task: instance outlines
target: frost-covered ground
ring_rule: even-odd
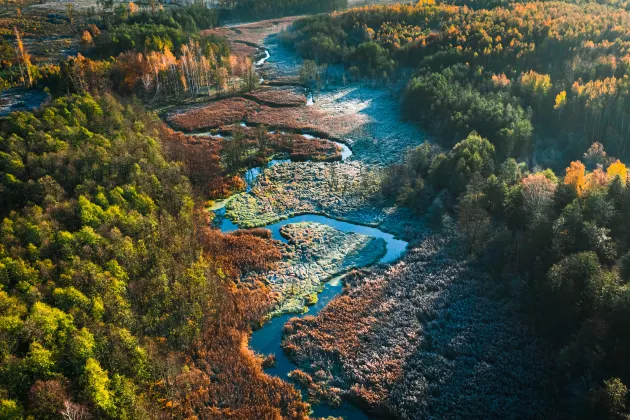
[[[249,194],[244,193],[234,197],[226,207],[228,217],[242,227],[252,227],[263,226],[297,214],[310,213],[323,213],[331,217],[363,224],[376,226],[382,222],[386,214],[384,209],[370,201],[370,195],[364,192],[359,184],[361,179],[373,176],[364,165],[357,163],[333,163],[329,164],[309,162],[302,163],[286,163],[274,166],[263,173],[256,181]]]
[[[284,348],[302,369],[291,376],[310,387],[311,396],[337,401],[347,397],[381,416],[405,419],[432,418],[526,418],[546,418],[549,402],[545,399],[546,375],[551,366],[544,347],[524,325],[502,302],[489,298],[478,275],[468,269],[465,263],[452,258],[444,250],[447,240],[430,237],[410,252],[402,261],[387,269],[376,269],[348,277],[349,290],[333,301],[315,317],[306,317],[290,321],[285,328]]]
[[[383,164],[389,164],[400,161],[406,150],[419,145],[428,139],[428,135],[416,125],[401,120],[400,101],[393,91],[383,88],[370,88],[357,83],[325,90],[315,95],[313,109],[327,116],[319,123],[328,129],[333,137],[344,139],[352,147],[354,158],[366,163]]]
[[[283,259],[275,269],[260,275],[250,275],[245,281],[256,279],[262,281],[269,286],[276,305],[269,316],[275,316],[285,313],[299,313],[304,311],[307,304],[315,302],[317,293],[321,291],[325,282],[331,278],[355,268],[367,266],[379,260],[386,252],[385,240],[354,233],[342,232],[324,224],[304,222],[282,226],[281,233],[289,242],[282,247]]]
[[[42,9],[47,10],[65,11],[68,5],[72,5],[75,9],[85,11],[93,8],[99,10],[100,6],[97,1],[93,0],[51,0],[47,1],[43,1],[32,5],[29,7]]]
[[[340,220],[377,227],[404,239],[412,239],[423,235],[422,225],[406,211],[391,207],[387,207],[377,199],[378,173],[375,169],[358,162],[317,163],[313,162],[293,163],[289,162],[273,166],[256,179],[251,191],[237,195],[230,200],[226,207],[226,215],[241,227],[255,227],[264,226],[300,214],[322,214]]]

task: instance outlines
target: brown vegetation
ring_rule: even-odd
[[[276,88],[263,88],[244,95],[245,97],[256,101],[257,102],[274,107],[298,107],[306,104],[306,98],[302,89],[294,87],[280,87]]]
[[[341,138],[355,130],[361,125],[356,115],[334,114],[326,113],[314,107],[275,108],[270,106],[260,105],[249,99],[235,97],[214,101],[205,105],[169,115],[167,119],[172,126],[185,131],[197,131],[209,129],[215,129],[242,121],[254,124],[294,131],[306,131],[330,138]]]
[[[223,143],[217,139],[209,137],[193,137],[174,131],[167,127],[163,127],[162,134],[164,148],[169,158],[183,163],[191,183],[204,194],[212,198],[224,198],[236,191],[242,190],[245,186],[244,181],[238,177],[224,175],[220,155]]]
[[[282,133],[269,134],[269,144],[276,152],[287,153],[290,157],[292,161],[336,161],[341,159],[341,150],[339,146],[332,142],[324,139],[308,139],[299,134],[290,133],[282,134]]]
[[[309,108],[302,106],[299,110],[289,109],[277,109],[261,105],[244,98],[229,98],[221,100],[167,117],[170,124],[186,131],[196,131],[204,129],[220,129],[226,132],[240,131],[243,135],[246,149],[261,148],[260,158],[264,159],[268,154],[267,148],[276,153],[288,155],[292,160],[299,161],[313,160],[318,161],[333,161],[341,159],[341,150],[335,143],[324,139],[308,139],[297,133],[265,132],[264,136],[266,144],[260,144],[259,134],[255,128],[233,125],[240,121],[254,121],[257,125],[261,125],[284,128],[295,131],[305,129],[310,132],[318,132],[315,126],[310,124],[302,126],[292,118],[297,116],[299,112],[308,112]],[[222,141],[212,137],[192,137],[170,130],[172,138],[176,140],[173,144],[184,146],[173,151],[175,160],[186,160],[189,167],[194,167],[190,174],[192,180],[200,180],[206,183],[215,179],[218,172]],[[204,153],[199,153],[199,149],[203,149]]]
[[[242,45],[254,45],[261,46],[267,36],[277,33],[286,28],[298,18],[296,17],[285,17],[283,18],[265,20],[249,24],[241,25],[237,27],[220,27],[202,31],[202,36],[213,34],[224,37],[230,42],[232,47],[240,43]]]
[[[163,364],[159,368],[164,371],[163,379],[156,384],[156,392],[167,397],[163,407],[177,418],[189,418],[196,415],[206,419],[237,419],[270,418],[302,419],[307,417],[308,405],[302,402],[299,393],[290,385],[277,378],[266,375],[262,369],[262,358],[256,356],[247,348],[248,333],[252,324],[260,319],[268,311],[269,299],[265,290],[252,284],[242,288],[229,281],[220,287],[226,289],[218,295],[214,316],[203,336],[194,346],[192,359],[176,352],[155,358]],[[269,270],[281,256],[274,244],[264,237],[269,235],[261,230],[227,235],[204,226],[199,232],[204,254],[215,258],[217,266],[226,269],[225,274],[232,278],[251,270]],[[208,220],[199,224],[208,226]]]
[[[241,121],[245,118],[249,110],[257,105],[253,102],[242,98],[234,97],[211,102],[206,105],[188,110],[183,112],[170,115],[167,118],[168,122],[176,128],[186,131],[191,131],[217,128]]]
[[[323,397],[337,403],[344,397],[357,401],[374,412],[387,417],[406,418],[473,418],[483,413],[491,417],[504,418],[516,413],[525,418],[545,412],[546,404],[540,392],[548,362],[539,344],[503,304],[485,296],[478,279],[462,263],[451,259],[444,252],[445,241],[428,238],[402,261],[389,269],[358,273],[348,277],[349,287],[345,293],[331,302],[318,316],[294,319],[285,326],[284,348],[305,372],[293,372],[292,377],[309,387],[315,400]]]

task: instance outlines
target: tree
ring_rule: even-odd
[[[109,388],[110,379],[109,379],[107,371],[103,370],[97,360],[93,358],[89,358],[86,362],[84,370],[84,376],[85,390],[92,403],[101,410],[109,415],[113,415],[115,408],[114,401]]]
[[[563,109],[566,104],[567,101],[566,96],[566,90],[565,92],[564,90],[557,94],[557,95],[555,99],[554,109],[559,110]]]
[[[66,3],[66,15],[68,18],[71,27],[74,29],[75,27],[76,22],[75,17],[75,11],[74,4],[72,3]]]
[[[317,67],[316,63],[312,60],[304,60],[303,64],[299,72],[299,76],[301,83],[310,87],[314,86],[317,76]]]
[[[93,47],[94,43],[93,38],[89,31],[87,31],[87,30],[83,32],[81,39],[81,44],[84,49],[88,49]]]
[[[48,380],[44,381],[36,381],[29,391],[28,401],[29,411],[39,419],[48,419],[52,420],[58,418],[60,412],[64,411],[64,403],[67,402],[69,397],[65,386],[58,380]]]
[[[585,170],[585,166],[579,161],[574,161],[570,163],[570,167],[566,168],[566,172],[564,180],[564,184],[573,187],[578,195],[582,195],[587,185],[586,181]]]
[[[584,159],[586,163],[590,168],[594,168],[599,165],[603,165],[606,159],[607,155],[602,144],[598,142],[594,142],[587,151],[584,155]]]
[[[490,176],[494,172],[495,158],[495,148],[486,138],[482,138],[477,132],[471,132],[468,137],[455,145],[448,156],[448,164],[449,168],[452,172],[451,185],[451,191],[456,194],[464,191],[469,182],[476,177],[484,179]]]
[[[558,327],[556,331],[560,336],[566,336],[567,332],[573,331],[577,323],[592,313],[596,306],[597,300],[601,294],[600,289],[602,285],[601,267],[597,255],[593,252],[583,252],[570,255],[551,267],[548,274],[548,286],[550,290],[550,302],[548,307],[554,314],[554,323]]]
[[[245,84],[246,91],[253,91],[257,86],[259,82],[259,79],[254,66],[249,58],[246,61]]]
[[[488,233],[491,221],[490,216],[484,207],[483,203],[484,199],[482,190],[483,186],[479,179],[475,179],[467,187],[466,193],[460,199],[458,207],[460,229],[465,241],[466,253],[469,254],[481,250]]]
[[[360,44],[354,51],[350,60],[360,71],[363,74],[373,77],[383,73],[388,74],[392,71],[396,63],[390,58],[389,51],[376,42],[371,41]]]
[[[222,154],[222,158],[225,169],[229,173],[233,173],[240,169],[242,158],[243,160],[246,146],[245,134],[241,126],[236,126],[232,132],[232,139],[224,143]]]
[[[628,172],[626,166],[618,160],[614,161],[616,162],[611,163],[607,170],[607,175],[609,180],[614,180],[617,176],[623,185],[627,184],[626,183],[627,175]]]
[[[84,405],[76,404],[68,400],[67,399],[64,403],[63,409],[59,412],[64,420],[87,420],[91,417],[89,411]]]
[[[138,6],[133,2],[131,1],[128,3],[129,15],[133,15],[138,12]]]
[[[24,417],[24,413],[22,407],[18,405],[17,401],[5,399],[0,399],[0,418],[8,420],[22,420]]]
[[[603,387],[597,390],[592,398],[592,402],[597,418],[606,419],[623,419],[627,418],[626,411],[626,398],[628,393],[628,389],[619,378],[611,378],[604,381]]]
[[[548,220],[548,216],[553,204],[553,198],[556,188],[556,184],[545,176],[543,173],[530,174],[522,180],[523,190],[522,188],[523,201],[527,215],[534,224],[542,221]]]
[[[17,27],[14,27],[14,32],[16,39],[16,52],[22,80],[25,86],[30,88],[33,84],[32,67],[30,56],[26,51],[24,47],[22,39]]]
[[[266,154],[266,150],[268,145],[268,135],[269,137],[268,131],[266,126],[261,124],[256,127],[256,138],[260,150],[263,155]]]

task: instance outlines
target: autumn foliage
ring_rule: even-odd
[[[286,383],[263,374],[260,360],[246,348],[246,339],[251,325],[268,311],[269,300],[265,289],[254,285],[240,286],[239,277],[248,272],[268,269],[281,257],[274,243],[263,233],[228,235],[211,229],[206,211],[197,209],[187,173],[202,167],[183,139],[163,128],[161,122],[137,106],[121,104],[113,98],[77,95],[59,99],[39,113],[13,113],[0,126],[0,189],[3,199],[0,206],[0,315],[3,319],[0,352],[0,402],[3,416],[53,418],[61,414],[67,418],[138,418],[189,417],[249,419],[263,412],[267,417],[304,419],[308,411],[296,390]],[[195,150],[209,166],[216,165],[213,146]],[[195,182],[205,182],[214,176],[215,167],[199,175]],[[173,153],[182,163],[167,160],[163,149],[173,149]]]
[[[578,161],[574,161],[566,170],[566,174],[564,180],[565,185],[568,185],[574,188],[578,195],[581,195],[584,191],[586,186],[585,167],[582,163]]]

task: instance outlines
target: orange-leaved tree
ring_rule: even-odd
[[[583,163],[579,161],[574,161],[570,163],[570,167],[566,168],[566,174],[564,180],[564,184],[574,186],[578,194],[581,195],[585,190],[586,184],[585,167]]]

